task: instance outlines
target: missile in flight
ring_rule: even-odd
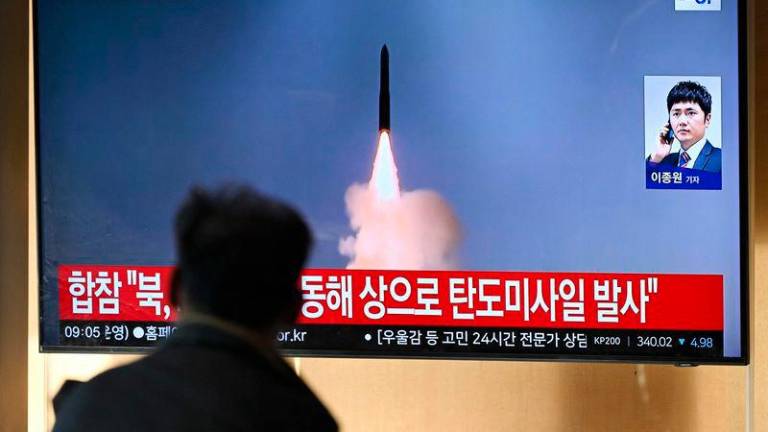
[[[389,82],[389,52],[386,44],[384,44],[381,49],[380,66],[380,84],[379,107],[379,131],[390,131],[390,105]]]

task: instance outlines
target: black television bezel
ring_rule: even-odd
[[[473,353],[465,354],[426,355],[397,353],[378,355],[342,350],[280,350],[284,355],[296,357],[362,358],[458,360],[554,361],[567,362],[624,363],[671,364],[682,366],[711,365],[748,365],[750,361],[750,256],[752,242],[750,188],[752,174],[749,164],[750,147],[754,144],[749,141],[749,93],[748,54],[749,34],[747,10],[748,0],[738,0],[738,43],[739,145],[740,263],[740,292],[741,356],[712,359],[680,356],[662,356],[644,357],[628,355],[569,355],[553,354],[523,355],[489,354],[478,355]],[[38,0],[32,0],[33,27],[34,129],[35,186],[36,206],[38,315],[39,324],[38,343],[40,353],[92,353],[143,354],[153,351],[153,347],[79,347],[55,345],[43,345],[43,296],[41,291],[43,278],[43,232],[41,199],[40,153],[38,149],[40,140],[39,82]]]

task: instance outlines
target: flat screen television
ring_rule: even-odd
[[[659,362],[682,364],[748,364],[748,196],[745,2],[712,0],[610,1],[315,1],[269,2],[36,0],[34,6],[41,349],[45,351],[142,352],[170,337],[177,325],[167,292],[174,261],[172,222],[175,210],[192,185],[246,184],[297,205],[311,225],[316,247],[297,287],[305,298],[297,325],[280,332],[276,340],[287,355]]]

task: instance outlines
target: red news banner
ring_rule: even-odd
[[[456,271],[393,271],[326,269],[308,269],[303,273],[298,287],[304,298],[298,324],[351,325],[540,328],[677,330],[723,331],[723,276],[717,275],[575,273]],[[170,277],[174,267],[158,266],[60,265],[58,275],[60,321],[123,321],[172,322],[177,317],[169,302]]]

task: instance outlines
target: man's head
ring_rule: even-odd
[[[296,283],[311,246],[311,233],[301,216],[292,207],[243,186],[231,186],[210,191],[199,188],[193,189],[176,215],[175,230],[178,261],[173,284],[172,300],[186,309],[257,330],[269,330],[277,324],[293,322],[300,307],[301,297]]]
[[[698,83],[689,81],[682,81],[675,85],[670,91],[667,98],[667,104],[670,124],[677,138],[685,150],[703,138],[711,120],[712,97],[705,87]]]

